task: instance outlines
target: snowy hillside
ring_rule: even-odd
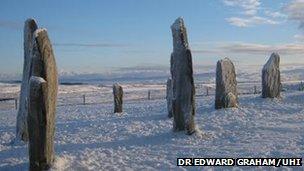
[[[214,96],[205,96],[197,98],[197,114],[195,118],[197,126],[201,131],[195,135],[188,136],[181,132],[177,133],[172,132],[172,120],[167,118],[166,101],[162,99],[154,100],[129,101],[124,104],[125,113],[122,115],[112,114],[113,107],[112,103],[85,105],[58,106],[57,110],[55,143],[56,161],[53,170],[152,170],[159,170],[176,169],[176,157],[304,157],[304,141],[303,137],[304,121],[304,110],[303,106],[304,92],[296,91],[283,92],[283,98],[278,100],[263,99],[256,95],[240,95],[240,109],[232,109],[214,110]],[[11,144],[15,134],[15,127],[16,109],[0,110],[0,170],[27,170],[28,162],[27,145],[21,144]],[[179,167],[180,170],[191,169],[195,170],[199,167],[189,167],[185,168]],[[248,170],[247,166],[239,169]],[[232,168],[221,168],[229,170]]]
[[[59,79],[61,83],[69,83],[92,84],[112,84],[116,82],[125,83],[143,83],[141,82],[150,83],[163,83],[170,75],[169,67],[160,66],[142,67],[139,66],[135,67],[130,67],[114,69],[109,70],[102,73],[86,72],[69,72],[61,70],[59,72]],[[240,82],[256,81],[260,81],[261,72],[263,65],[250,65],[238,64],[236,61],[235,68],[236,68],[237,80]],[[194,76],[196,83],[202,82],[207,83],[211,83],[215,81],[215,69],[216,65],[194,65]],[[284,64],[280,66],[282,77],[282,81],[287,81],[304,79],[303,64]],[[0,86],[2,82],[10,82],[8,83],[20,82],[21,78],[21,75],[8,75],[0,74]]]

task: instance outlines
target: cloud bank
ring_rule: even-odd
[[[4,20],[0,20],[0,28],[13,29],[15,30],[22,29],[22,27],[23,27],[21,23],[13,21]]]
[[[128,45],[123,44],[107,43],[55,43],[52,45],[56,46],[69,47],[125,47]]]
[[[230,53],[237,54],[258,55],[262,55],[269,54],[273,52],[277,52],[281,54],[288,55],[295,55],[304,54],[304,44],[287,44],[269,45],[250,43],[224,43],[222,44],[214,46],[216,47],[212,50],[199,49],[195,49],[194,48],[193,53],[214,54],[220,54],[225,53],[229,54]]]

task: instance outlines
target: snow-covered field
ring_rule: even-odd
[[[112,103],[85,105],[58,106],[57,111],[55,144],[56,160],[53,170],[145,170],[192,169],[196,171],[197,167],[176,168],[176,157],[304,157],[304,110],[303,106],[304,92],[297,91],[283,92],[283,98],[274,100],[261,98],[257,95],[240,95],[240,109],[214,110],[213,96],[207,96],[196,98],[197,108],[196,123],[201,132],[195,135],[188,136],[181,132],[177,133],[172,132],[172,120],[167,118],[166,102],[162,99],[158,100],[151,100],[131,101],[124,104],[125,113],[121,115],[112,113],[113,107]],[[12,144],[15,132],[16,109],[0,110],[0,170],[27,170],[28,163],[27,144]],[[238,169],[248,169],[248,167]],[[294,169],[304,169],[303,167]],[[232,168],[223,168],[229,170]]]
[[[205,96],[205,87],[198,84],[197,91],[200,96],[196,96],[196,124],[199,130],[195,135],[189,136],[181,132],[172,132],[172,119],[167,119],[166,101],[164,97],[165,86],[156,81],[156,83],[123,83],[125,93],[124,114],[113,114],[112,93],[111,84],[65,85],[60,86],[57,110],[55,143],[56,159],[53,170],[197,170],[243,170],[288,169],[304,170],[304,167],[282,167],[278,168],[256,167],[203,167],[176,167],[177,157],[304,157],[304,91],[297,91],[298,84],[297,80],[303,80],[302,70],[298,68],[283,69],[282,77],[286,91],[282,92],[282,99],[263,99],[257,94],[240,94],[240,108],[214,110],[214,95]],[[28,149],[26,144],[13,142],[15,135],[16,112],[13,102],[0,102],[0,170],[28,170]],[[260,77],[259,73],[239,72],[238,82],[247,82],[239,85],[240,92],[253,92],[253,85],[259,86],[261,82],[249,81],[256,80]],[[0,83],[0,97],[18,96],[19,84],[12,84]],[[147,100],[147,90],[152,90],[152,100]],[[87,96],[87,105],[82,105],[82,94]],[[206,86],[214,87],[212,82],[204,81]]]

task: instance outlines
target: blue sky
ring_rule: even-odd
[[[112,68],[156,65],[169,66],[169,60],[172,49],[172,40],[170,26],[178,16],[182,16],[186,22],[190,45],[193,55],[194,65],[214,64],[219,59],[227,56],[239,64],[263,64],[273,51],[278,51],[281,55],[283,63],[304,63],[303,27],[304,19],[304,0],[277,0],[273,1],[265,0],[188,0],[70,0],[35,1],[31,0],[24,1],[10,0],[1,0],[0,5],[0,74],[18,74],[22,72],[23,60],[23,25],[25,20],[31,17],[35,18],[39,26],[47,28],[55,53],[58,67],[60,72],[66,71],[83,72],[103,72]]]

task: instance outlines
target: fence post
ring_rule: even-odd
[[[299,91],[303,91],[304,86],[303,88],[303,82],[301,80],[299,87]]]
[[[149,89],[148,94],[148,100],[152,99],[151,98],[151,93]]]
[[[83,104],[84,106],[86,102],[85,101],[85,95],[83,95]]]
[[[257,94],[257,88],[258,87],[254,86],[254,94]]]
[[[15,108],[17,111],[18,106],[17,108],[18,104],[18,100],[19,99],[15,98]]]

